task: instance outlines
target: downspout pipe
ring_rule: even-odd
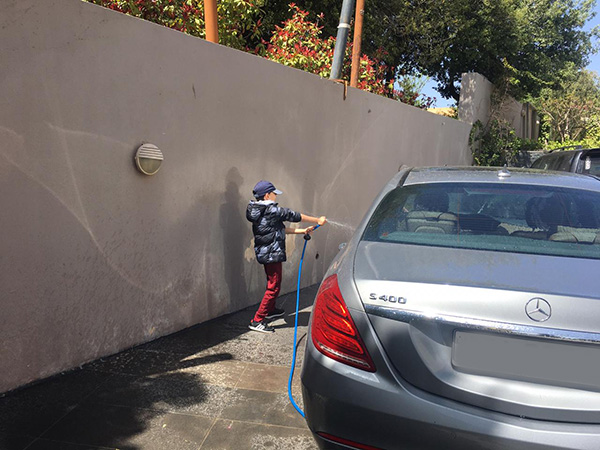
[[[335,80],[340,79],[343,62],[345,54],[345,50],[351,22],[355,1],[353,0],[343,0],[342,6],[336,39],[330,79]]]
[[[205,20],[205,26],[206,40],[210,42],[217,43],[219,42],[218,33],[218,25],[217,4],[217,0],[204,0]]]
[[[350,86],[355,88],[358,86],[358,82],[360,67],[360,58],[362,38],[362,34],[364,11],[364,0],[356,0],[356,8],[355,23],[353,45],[352,54],[351,73]]]

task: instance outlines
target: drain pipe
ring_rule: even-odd
[[[206,40],[210,42],[217,43],[219,42],[218,35],[218,25],[217,4],[216,0],[204,0],[205,20],[205,28]]]
[[[336,39],[330,79],[335,80],[339,80],[341,77],[341,73],[350,26],[350,24],[354,7],[354,0],[343,0],[342,6]]]
[[[356,88],[358,84],[360,65],[360,58],[362,38],[362,32],[364,12],[364,0],[356,0],[356,6],[355,23],[353,45],[352,55],[351,72],[350,86]]]

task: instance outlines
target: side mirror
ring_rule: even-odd
[[[338,248],[340,251],[344,249],[346,247],[347,243],[344,242],[344,243],[339,244]]]

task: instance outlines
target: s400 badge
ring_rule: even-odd
[[[404,304],[407,302],[406,298],[400,296],[388,295],[380,295],[375,293],[371,293],[369,299],[372,300],[377,300],[385,302],[394,303]]]

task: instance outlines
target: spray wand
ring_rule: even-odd
[[[299,414],[303,417],[305,417],[304,413],[295,402],[292,395],[292,380],[295,367],[297,352],[297,330],[298,326],[299,304],[300,289],[301,279],[302,267],[306,246],[311,237],[310,233],[306,233],[304,236],[305,241],[300,262],[298,275],[297,292],[296,307],[293,349],[293,356],[291,368],[288,383],[288,394],[290,401]],[[320,227],[320,225],[316,225],[313,229],[313,231]]]

